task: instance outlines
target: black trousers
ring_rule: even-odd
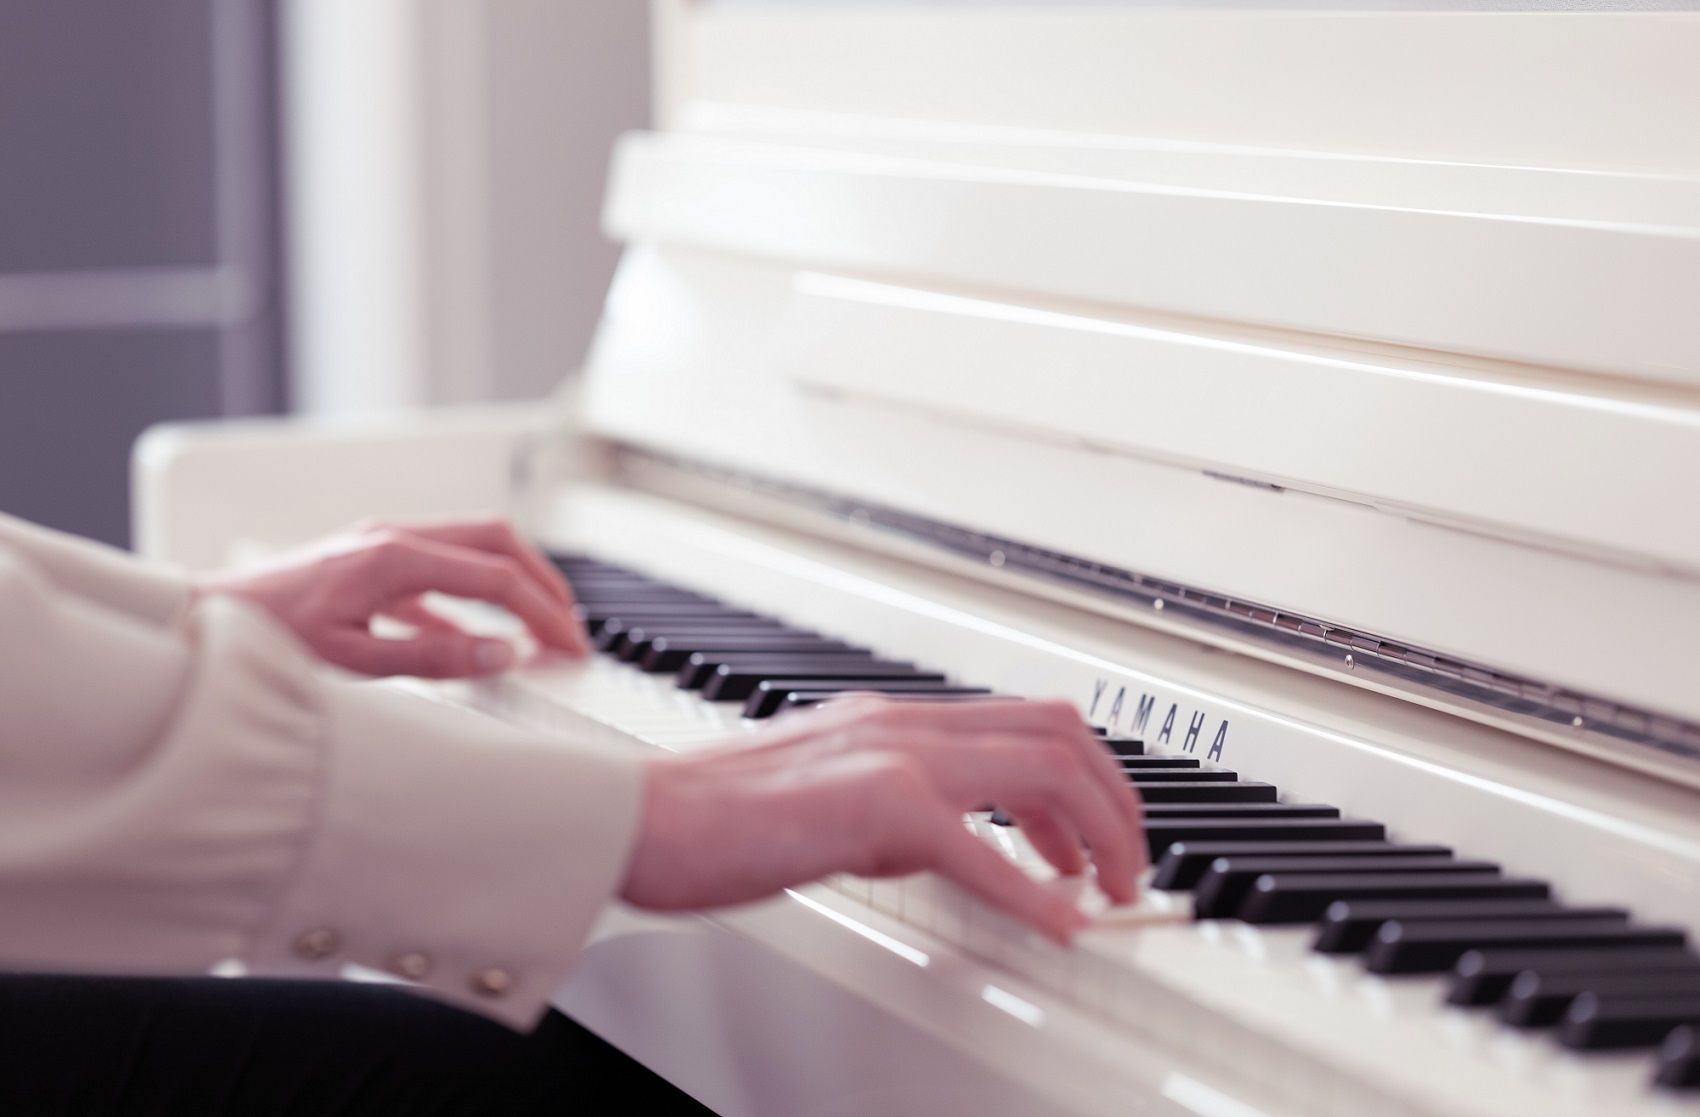
[[[78,1117],[113,1114],[337,1117],[341,1115],[504,1115],[620,1113],[701,1117],[709,1111],[558,1012],[528,1036],[397,989],[369,985],[271,980],[157,979],[0,975],[0,1113],[10,1117]]]

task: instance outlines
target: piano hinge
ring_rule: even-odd
[[[826,514],[851,525],[894,534],[1009,572],[1048,579],[1134,603],[1247,639],[1307,652],[1325,650],[1352,671],[1375,672],[1570,731],[1654,749],[1670,757],[1700,763],[1700,726],[1663,714],[1395,641],[1320,619],[1004,538],[760,475],[626,446],[618,452],[621,462],[652,464]]]

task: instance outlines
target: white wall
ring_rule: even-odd
[[[494,209],[496,394],[506,399],[530,396],[549,389],[583,357],[600,313],[602,298],[619,257],[617,247],[601,236],[599,219],[609,152],[618,133],[648,125],[650,108],[648,5],[640,0],[502,0],[489,6],[492,27],[491,136]]]
[[[584,354],[617,254],[598,232],[598,211],[610,145],[617,133],[648,122],[647,4],[624,0],[287,0],[284,41],[287,232],[291,278],[291,380],[297,408],[316,414],[365,412],[417,405],[536,397],[556,385]]]

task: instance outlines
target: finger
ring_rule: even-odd
[[[976,727],[987,722],[995,724],[1000,732],[1024,732],[1066,740],[1082,759],[1087,773],[1119,821],[1134,855],[1133,864],[1136,876],[1146,868],[1148,860],[1144,839],[1143,807],[1112,755],[1096,737],[1071,702],[1042,701],[978,703],[977,708],[945,713],[943,720]]]
[[[1040,885],[984,842],[966,831],[953,818],[939,826],[933,868],[988,904],[1004,911],[1062,945],[1067,945],[1088,921],[1071,900]]]
[[[393,603],[384,607],[382,615],[411,626],[417,629],[428,631],[463,632],[460,628],[451,621],[430,609],[418,596]]]
[[[1044,811],[1030,811],[1011,816],[1030,845],[1063,876],[1077,876],[1085,869],[1086,861],[1078,835],[1063,825],[1054,815]]]
[[[550,595],[569,607],[574,604],[575,598],[566,580],[538,549],[525,540],[509,519],[488,518],[400,524],[400,530],[426,539],[469,548],[513,559]]]
[[[1147,848],[1141,829],[1129,827],[1119,809],[1119,802],[1087,773],[1078,778],[1078,795],[1069,799],[1072,819],[1077,823],[1089,847],[1089,855],[1095,867],[1098,886],[1114,903],[1127,904],[1137,900],[1139,879],[1147,866]]]
[[[1142,801],[1108,747],[1083,727],[1074,737],[1082,751],[1090,772],[1122,821],[1135,851],[1135,873],[1142,873],[1149,865],[1148,847],[1144,835],[1144,814]]]
[[[986,702],[966,715],[941,715],[923,703],[873,701],[843,707],[849,723],[868,718],[881,745],[922,761],[939,792],[965,811],[985,802],[995,802],[1016,813],[1046,812],[1085,839],[1097,868],[1099,886],[1114,903],[1129,903],[1137,897],[1137,878],[1146,868],[1147,853],[1140,823],[1128,811],[1131,794],[1095,742],[1072,707],[1057,703]],[[1014,713],[1035,730],[1029,733],[1005,732],[997,718]],[[996,732],[975,733],[968,727],[989,723],[999,726]]]
[[[489,602],[504,607],[525,623],[543,644],[574,654],[587,654],[590,644],[581,624],[571,611],[543,593],[519,568],[513,560],[434,541],[402,535],[377,547],[372,584],[364,588],[368,610],[379,611],[398,600],[433,591]]]
[[[354,629],[348,629],[323,642],[317,650],[328,660],[350,670],[377,677],[406,676],[441,679],[474,677],[496,673],[510,667],[515,661],[514,649],[507,641],[477,637],[458,632],[423,632],[412,638],[397,640],[382,639]]]
[[[1090,851],[1099,887],[1116,903],[1129,903],[1136,897],[1136,877],[1144,858],[1135,850],[1136,842],[1114,804],[1095,779],[1073,755],[1073,743],[1065,741],[1045,750],[1025,748],[1030,773],[1026,782],[1043,805],[1079,831]],[[1032,806],[1002,794],[1012,810],[1028,811]]]

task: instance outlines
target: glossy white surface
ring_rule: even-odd
[[[1419,355],[1361,354],[1297,339],[1241,338],[1226,331],[1153,325],[1107,313],[1065,313],[989,298],[972,298],[818,273],[803,273],[781,341],[788,370],[799,385],[930,412],[937,422],[993,427],[1017,439],[1089,443],[1103,452],[1218,472],[1484,531],[1522,537],[1541,545],[1700,575],[1700,516],[1673,515],[1665,493],[1645,478],[1700,476],[1700,409],[1684,402],[1604,396],[1584,385],[1446,363]],[[1044,392],[1024,379],[987,374],[989,369],[1046,367]],[[1314,428],[1331,415],[1354,417],[1321,433]]]
[[[1448,210],[1260,192],[1255,173],[1238,190],[1027,170],[990,161],[969,163],[689,136],[627,138],[617,158],[606,218],[612,234],[631,242],[667,242],[869,273],[926,275],[934,282],[1097,302],[1554,365],[1693,383],[1700,365],[1686,294],[1700,288],[1700,238],[1692,224],[1665,226],[1482,208]]]
[[[1307,958],[1296,935],[1173,923],[1185,908],[1111,916],[1071,954],[1053,950],[933,880],[838,882],[753,909],[656,926],[624,915],[612,919],[561,1003],[728,1114],[909,1113],[1243,1115],[1613,1113],[1667,1116],[1696,1109],[1646,1094],[1646,1058],[1578,1059],[1436,1005],[1437,982],[1367,979],[1350,966]],[[1105,721],[1123,684],[1131,691],[1114,723],[1127,729],[1142,693],[1181,707],[1179,727],[1202,717],[1199,750],[1228,722],[1222,759],[1250,777],[1274,780],[1293,798],[1330,800],[1389,823],[1396,838],[1437,840],[1556,882],[1566,900],[1627,902],[1644,919],[1700,923],[1700,814],[1693,794],[1431,712],[994,586],[641,494],[580,483],[540,510],[532,525],[556,542],[583,545],[669,577],[1009,691],[1070,697]],[[457,688],[455,696],[504,716],[626,744],[682,748],[736,729],[736,718],[626,669],[600,663],[587,669],[540,665],[502,684]],[[248,513],[254,539],[288,541],[303,510],[257,506]],[[410,445],[419,468],[436,442],[350,439],[345,452],[378,462]],[[162,554],[210,545],[219,524],[164,518],[161,531],[196,527],[180,540],[161,538]],[[291,460],[288,438],[247,446],[275,468]],[[987,837],[1022,859],[1018,838],[996,830]],[[249,459],[191,459],[199,470]],[[313,442],[296,447],[301,462],[324,451]],[[228,451],[238,455],[247,440],[232,431]],[[1184,728],[1165,747],[1184,747]]]
[[[523,446],[558,433],[564,413],[546,405],[530,404],[518,407],[485,407],[350,420],[252,419],[233,422],[168,424],[151,428],[136,444],[132,456],[133,537],[139,554],[199,571],[231,561],[234,548],[272,548],[299,543],[366,518],[513,512],[516,455]]]
[[[750,470],[1289,611],[1692,721],[1700,719],[1700,692],[1679,634],[1700,626],[1700,517],[1676,493],[1700,463],[1700,360],[1693,308],[1700,293],[1700,141],[1682,106],[1699,100],[1700,17],[1686,13],[1152,12],[1103,7],[726,6],[666,2],[656,5],[662,133],[631,138],[616,163],[607,206],[609,230],[631,242],[589,368],[590,424],[609,437]]]
[[[1434,458],[1451,453],[1450,431],[1472,421],[1442,407],[1389,409],[1364,382],[1291,430],[1259,426],[1262,413],[1231,394],[1185,395],[1180,410],[1151,409],[1130,389],[1073,410],[1082,427],[1133,432],[1205,424],[1258,433],[1242,452],[1271,451],[1287,439],[1314,444],[1277,452],[1323,463],[1348,480],[1436,492],[1430,473],[1456,477],[1443,499],[1458,504],[1448,525],[1369,499],[1274,491],[1213,479],[1206,467],[1237,473],[1238,464],[1109,453],[1081,431],[1036,426],[1067,403],[1071,378],[1090,373],[1090,357],[1059,336],[1055,351],[1017,341],[987,348],[975,332],[950,332],[960,349],[939,340],[952,324],[945,313],[916,312],[926,323],[856,320],[867,332],[818,329],[839,320],[812,318],[794,268],[667,248],[629,252],[613,291],[586,387],[589,422],[608,437],[749,470],[1353,627],[1367,632],[1700,720],[1700,692],[1677,634],[1700,625],[1700,578],[1624,565],[1621,558],[1578,551],[1574,540],[1604,541],[1582,511],[1619,501],[1685,526],[1696,519],[1688,504],[1622,463],[1636,459],[1635,431],[1595,454],[1525,436],[1541,430],[1539,417],[1518,415],[1491,445],[1461,455],[1503,458],[1513,486],[1537,487],[1520,462],[1562,457],[1588,484],[1573,500],[1560,491],[1542,497],[1549,533],[1566,535],[1570,546],[1533,545],[1512,525],[1457,514],[1493,502],[1497,481],[1405,453],[1357,471],[1352,454],[1329,462],[1329,443],[1410,448],[1429,436]],[[847,377],[835,351],[869,355],[868,385],[885,381],[878,359],[915,373],[902,389],[915,394],[945,375],[984,389],[963,391],[952,413],[882,403],[877,397],[803,390],[809,376]],[[1028,396],[1047,396],[1022,410],[1022,427],[975,418],[984,398],[1018,410]],[[955,374],[913,356],[911,349],[986,357]],[[1194,321],[1178,326],[1202,348],[1224,337],[1219,326]],[[1272,351],[1260,370],[1274,380],[1293,367]],[[1333,357],[1363,360],[1353,346],[1330,342]],[[1690,529],[1646,526],[1640,536],[1686,534]]]
[[[1700,75],[1692,64],[1700,20],[1694,13],[1450,13],[1378,11],[1136,10],[1108,4],[912,5],[860,4],[738,5],[662,0],[657,5],[661,120],[669,130],[689,124],[695,107],[707,103],[907,121],[933,121],[1289,151],[1467,164],[1690,173],[1700,168],[1700,140],[1679,107],[1700,101]]]
[[[1226,721],[1220,763],[1277,784],[1294,800],[1336,803],[1386,823],[1411,840],[1445,841],[1514,870],[1561,881],[1576,902],[1627,902],[1646,918],[1700,926],[1700,794],[1381,696],[945,574],[639,494],[586,485],[558,501],[544,530],[691,586],[849,638],[893,657],[936,665],[970,685],[1072,700],[1101,724],[1134,731],[1140,694],[1155,700],[1142,730],[1157,750],[1182,749],[1205,758]],[[1170,739],[1162,742],[1160,724],[1171,704],[1178,709]],[[683,742],[729,724],[692,722]],[[694,699],[670,691],[658,680],[671,705],[695,706]],[[1188,728],[1203,715],[1192,749],[1186,749]]]
[[[1157,894],[1135,913],[1108,913],[1073,952],[1057,951],[938,881],[924,877],[901,881],[840,880],[753,908],[659,926],[627,912],[613,918],[561,1003],[728,1114],[837,1113],[872,1104],[891,1114],[937,1112],[973,1098],[976,1112],[1363,1114],[1677,1114],[1700,1109],[1648,1093],[1646,1057],[1580,1058],[1438,1004],[1439,980],[1378,980],[1349,963],[1308,955],[1308,932],[1188,923],[1186,905]],[[1396,839],[1453,842],[1464,854],[1502,859],[1508,871],[1549,876],[1565,899],[1625,902],[1646,920],[1681,920],[1699,930],[1700,830],[1693,796],[1357,692],[1182,644],[1067,610],[632,494],[585,493],[559,503],[549,523],[553,537],[992,686],[1089,702],[1097,679],[1175,698],[1233,724],[1222,761],[1299,799],[1325,799],[1388,822]],[[539,665],[503,683],[462,688],[459,697],[510,718],[679,750],[738,731],[736,708],[711,706],[620,664]],[[1017,834],[986,826],[985,837],[1044,877]],[[856,1037],[850,1049],[818,1041],[822,1033]],[[870,1094],[869,1065],[889,1068]],[[736,1058],[712,1036],[735,1037]]]
[[[1700,628],[1700,526],[1686,490],[1696,472],[1700,366],[1693,312],[1700,279],[1700,17],[1134,11],[1078,6],[724,5],[662,0],[656,6],[663,133],[631,140],[614,176],[609,225],[631,242],[590,362],[588,443],[625,442],[771,476],[1251,600],[1700,721],[1691,634]],[[1647,1057],[1580,1058],[1437,1004],[1438,981],[1385,981],[1307,953],[1302,933],[1185,922],[1185,906],[1153,898],[1133,913],[1108,913],[1072,952],[1056,951],[933,879],[827,882],[748,909],[677,921],[614,912],[561,1003],[727,1115],[1141,1113],[1167,1117],[1418,1117],[1696,1113],[1700,1104],[1650,1095]],[[1184,640],[1165,622],[936,559],[891,557],[887,541],[799,518],[792,531],[580,477],[531,488],[527,525],[545,535],[1003,691],[1061,696],[1160,749],[1189,749],[1308,799],[1385,821],[1395,839],[1437,841],[1551,882],[1566,901],[1614,903],[1700,933],[1700,797],[1676,785],[1355,684]],[[540,664],[501,682],[437,692],[572,735],[679,750],[736,730],[736,719],[628,669]],[[294,508],[242,507],[222,466],[251,462],[282,479],[289,452],[243,457],[238,436],[218,454],[161,454],[146,492],[170,497],[153,549],[206,561],[234,533],[283,541],[363,485]],[[420,463],[369,492],[428,503],[457,458],[419,453],[345,459]],[[466,455],[486,493],[497,441]],[[1018,835],[986,827],[984,837],[1032,867]],[[194,493],[211,493],[204,519],[184,509]]]

